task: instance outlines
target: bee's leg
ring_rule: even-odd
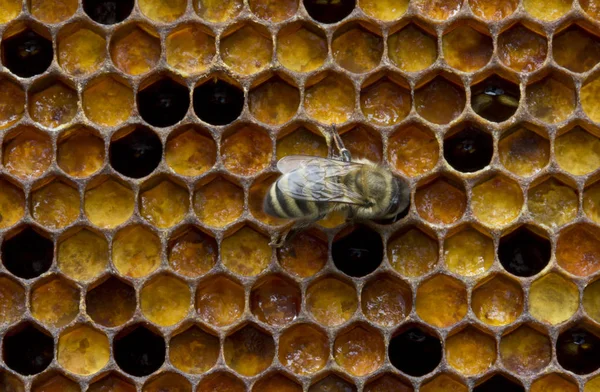
[[[281,248],[285,243],[288,235],[292,230],[292,228],[287,229],[282,233],[278,233],[275,238],[273,238],[271,242],[270,241],[269,246],[272,246],[276,248]]]
[[[331,144],[332,138],[335,145],[335,148],[339,154],[339,155],[331,153],[331,158],[337,159],[341,160],[345,162],[350,162],[352,159],[350,151],[346,149],[341,138],[334,125],[331,125],[331,132],[322,132],[326,140],[326,144],[331,151]]]

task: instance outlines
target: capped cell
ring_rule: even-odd
[[[25,93],[23,89],[11,79],[4,77],[0,79],[0,129],[8,128],[21,119],[25,111]]]
[[[165,360],[166,350],[164,338],[159,334],[141,324],[137,324],[127,329],[122,331],[115,336],[113,342],[113,353],[115,361],[121,370],[128,374],[138,377],[143,377],[152,374],[162,366]]]
[[[2,160],[5,170],[11,174],[23,180],[40,177],[49,167],[54,157],[52,143],[48,134],[30,126],[20,126],[5,135],[3,142],[3,152]]]
[[[110,142],[109,151],[110,163],[113,169],[124,176],[136,179],[148,176],[157,168],[162,158],[163,146],[161,141],[157,134],[151,130],[145,127],[136,125],[124,128],[113,135]]]
[[[272,251],[267,237],[261,233],[248,226],[245,226],[223,240],[221,244],[221,260],[224,266],[232,272],[242,276],[255,276],[259,274],[268,267],[271,261]]]
[[[250,294],[250,307],[251,311],[257,319],[265,323],[272,325],[280,326],[288,324],[294,321],[298,315],[300,311],[302,299],[300,289],[294,282],[282,277],[276,276],[267,276],[256,284],[253,288]]]
[[[418,316],[427,323],[436,327],[441,328],[449,327],[459,322],[466,316],[468,305],[468,301],[466,289],[462,282],[449,276],[443,275],[436,275],[421,284],[417,290],[415,308]]]
[[[25,211],[25,196],[23,191],[20,186],[17,185],[7,179],[0,178],[0,229],[4,229],[12,226],[20,221],[24,215]]]
[[[360,103],[362,112],[369,123],[381,126],[388,126],[395,125],[406,117],[410,112],[412,105],[412,101],[410,92],[405,85],[401,85],[392,78],[388,77],[384,77],[371,84],[363,86],[360,93]]]
[[[238,26],[236,30],[223,36],[220,41],[220,51],[223,62],[234,72],[243,76],[254,74],[261,71],[269,66],[271,62],[273,54],[273,47],[272,38],[268,31],[257,25],[247,24]]]
[[[282,28],[279,32],[277,38],[277,58],[280,64],[291,71],[300,72],[310,72],[318,69],[323,65],[328,55],[327,42],[324,32],[317,27],[312,25],[299,23],[294,23]]]
[[[34,190],[31,196],[31,214],[36,221],[43,226],[50,229],[59,229],[67,226],[74,222],[79,216],[80,205],[79,194],[78,190],[68,183],[63,179],[58,178]]]
[[[76,77],[89,75],[99,70],[102,66],[107,56],[105,37],[99,34],[93,29],[87,28],[85,25],[77,24],[65,26],[58,34],[57,49],[57,56],[60,67],[69,74]]]
[[[64,237],[59,241],[57,255],[57,264],[59,268],[65,275],[78,282],[90,281],[105,271],[108,265],[109,250],[106,238],[87,229],[82,229],[73,234]]]
[[[355,288],[350,284],[344,281],[331,277],[327,277],[314,283],[308,287],[306,294],[306,307],[308,311],[320,324],[327,326],[336,326],[344,323],[350,319],[356,311],[358,303],[357,294]]]
[[[327,243],[323,241],[320,237],[309,232],[302,232],[285,242],[283,246],[277,250],[277,258],[281,267],[289,273],[297,277],[306,278],[314,275],[320,271],[327,262],[328,254],[328,250]]]
[[[104,166],[105,156],[105,142],[98,136],[96,132],[89,129],[81,127],[66,131],[59,138],[57,149],[57,164],[64,172],[71,176],[78,178],[83,178],[91,176],[98,171]]]
[[[316,121],[327,124],[340,124],[348,121],[354,112],[355,106],[355,90],[351,81],[339,75],[331,73],[324,73],[317,76],[313,83],[306,87],[304,98],[304,106],[307,114]]]
[[[112,61],[119,70],[127,74],[134,76],[145,74],[155,68],[160,58],[161,52],[161,47],[160,40],[157,33],[147,26],[139,24],[132,24],[124,27],[116,31],[111,40],[110,47],[110,53]]]
[[[200,186],[195,192],[193,198],[193,208],[199,220],[208,225],[214,227],[223,227],[236,221],[242,215],[244,207],[244,191],[240,186],[223,177],[217,177],[208,183]]]
[[[223,352],[225,361],[228,367],[240,375],[249,377],[257,375],[267,369],[272,363],[275,353],[275,344],[272,336],[251,324],[249,324],[238,330],[225,338],[223,345]]]
[[[492,135],[476,126],[460,126],[456,132],[451,131],[449,135],[445,137],[443,145],[444,155],[446,162],[456,170],[465,173],[470,173],[485,169],[490,164],[493,154],[494,144]]]
[[[226,125],[231,123],[237,119],[242,113],[244,106],[244,92],[240,86],[225,80],[221,80],[216,76],[196,86],[193,92],[193,105],[194,111],[200,120],[212,125]]]
[[[154,324],[162,326],[171,326],[176,324],[185,318],[188,313],[190,307],[191,299],[190,289],[186,283],[178,278],[168,275],[160,275],[153,278],[147,283],[142,288],[139,295],[140,299],[140,307],[143,315]]]
[[[117,271],[123,275],[135,278],[141,278],[146,276],[159,267],[161,260],[161,242],[159,237],[152,231],[146,227],[141,225],[130,225],[118,231],[113,240],[112,253],[112,261]]]
[[[506,169],[515,174],[524,177],[530,176],[538,172],[548,164],[550,156],[550,143],[546,138],[535,132],[523,126],[519,126],[502,137],[498,144],[499,160]]]
[[[549,264],[551,256],[551,244],[545,233],[537,230],[533,230],[526,226],[522,226],[504,235],[500,240],[498,247],[498,257],[503,268],[511,274],[522,277],[528,277],[536,275],[544,269]]]
[[[441,76],[436,77],[417,88],[414,93],[415,108],[418,114],[426,120],[435,124],[446,124],[451,122],[457,118],[463,112],[466,102],[465,92],[463,87],[456,84]]]
[[[135,199],[133,191],[126,185],[114,178],[110,177],[99,178],[99,182],[91,182],[85,192],[84,197],[84,212],[89,221],[94,225],[100,228],[114,228],[124,223],[132,216],[134,209]],[[113,203],[106,203],[105,200],[113,200]]]
[[[11,234],[5,237],[1,247],[1,255],[2,263],[11,274],[24,279],[31,279],[41,275],[50,269],[54,255],[54,245],[48,234],[41,230],[35,229],[31,226],[26,226]]]
[[[460,373],[466,376],[472,376],[485,373],[496,362],[496,344],[495,339],[484,332],[472,326],[469,326],[446,339],[445,350],[446,359],[451,367]]]
[[[110,25],[122,22],[129,17],[133,9],[135,1],[133,0],[124,0],[120,1],[112,0],[83,0],[83,10],[93,21],[105,25]]]
[[[556,258],[558,265],[574,275],[581,276],[588,276],[593,274],[600,269],[600,240],[599,231],[597,227],[587,224],[576,224],[562,230],[559,234],[556,247]]]
[[[471,302],[471,308],[476,317],[482,322],[491,326],[504,326],[512,323],[522,314],[524,307],[524,295],[521,286],[514,280],[499,274],[491,277],[475,287],[472,293]]]
[[[399,324],[410,314],[412,307],[412,295],[410,287],[405,283],[399,279],[390,275],[380,275],[365,284],[362,290],[361,297],[361,305],[363,314],[371,321],[383,327],[391,327]]]
[[[194,325],[177,334],[171,338],[169,346],[169,358],[171,363],[178,369],[183,372],[191,374],[201,374],[205,373],[215,366],[219,357],[220,347],[219,338],[212,333]]]
[[[485,29],[481,27],[477,29],[466,24],[460,24],[445,33],[442,37],[442,48],[445,61],[452,67],[460,71],[467,72],[473,72],[485,66],[490,60],[493,53],[493,42],[488,31],[479,31]]]
[[[87,292],[86,297],[86,311],[93,321],[98,324],[110,328],[122,325],[132,318],[136,307],[136,294],[135,289],[126,282],[119,279],[113,276],[109,276]]]
[[[68,330],[60,335],[58,342],[57,355],[57,359],[60,366],[72,373],[86,376],[96,373],[106,366],[110,357],[110,347],[108,339],[104,333],[86,325],[80,325]]]
[[[248,124],[238,127],[224,137],[221,146],[221,154],[224,166],[227,170],[236,175],[249,176],[259,173],[263,170],[270,164],[272,157],[272,143],[268,135],[264,130]]]
[[[186,228],[180,233],[174,234],[170,239],[168,243],[168,258],[169,264],[174,271],[187,277],[195,278],[203,275],[210,271],[216,263],[218,258],[218,246],[216,240],[211,236],[192,226]]]
[[[537,374],[541,371],[551,362],[552,356],[552,345],[547,335],[527,325],[523,325],[506,335],[502,336],[499,347],[501,360],[504,366],[509,370],[518,375],[533,374]]]
[[[576,191],[567,185],[554,178],[549,179],[534,187],[528,191],[528,209],[535,221],[541,224],[552,228],[556,228],[566,224],[576,218],[578,207],[578,196]]]
[[[418,72],[428,68],[435,62],[438,56],[437,41],[435,34],[431,34],[427,31],[415,24],[411,23],[394,33],[388,37],[388,55],[390,59],[396,66],[405,71],[410,72]]]
[[[292,372],[298,375],[309,375],[323,369],[327,363],[329,355],[329,340],[327,336],[319,327],[309,324],[297,324],[284,331],[279,339],[279,349],[278,354],[279,362]]]
[[[566,77],[550,74],[544,78],[526,87],[526,103],[529,113],[542,122],[553,124],[562,122],[569,118],[575,109],[577,100],[576,95],[575,88],[571,79]]]
[[[444,257],[446,268],[452,272],[456,273],[463,276],[473,276],[481,274],[488,270],[493,265],[495,254],[493,240],[487,235],[473,228],[467,228],[445,239],[444,246]]]
[[[119,125],[128,120],[133,112],[134,104],[134,95],[132,90],[128,83],[113,75],[103,75],[87,84],[82,94],[83,109],[86,117],[96,124],[110,127]]]
[[[415,204],[417,211],[422,218],[431,223],[439,225],[446,225],[454,223],[464,215],[467,205],[467,197],[463,187],[446,178],[438,178],[417,189],[415,196]]]
[[[439,144],[434,134],[429,130],[423,127],[415,125],[404,127],[392,134],[388,140],[388,162],[395,168],[410,177],[416,177],[430,172],[436,165],[439,159],[440,153]]]
[[[524,201],[523,192],[517,183],[510,179],[501,175],[497,175],[477,185],[472,189],[471,208],[476,219],[487,226],[495,227],[507,225],[516,219],[520,215]]]
[[[5,364],[9,368],[22,375],[27,376],[40,373],[48,367],[54,358],[54,341],[50,334],[46,331],[34,324],[28,323],[23,323],[6,332],[3,338],[3,359]]]
[[[75,319],[79,312],[80,298],[79,289],[71,283],[60,277],[54,276],[41,282],[34,287],[30,295],[30,306],[31,312],[34,317],[45,325],[52,327],[59,328],[65,326]]]
[[[415,377],[419,377],[430,373],[439,365],[442,359],[442,345],[438,336],[432,333],[424,327],[417,325],[410,325],[395,333],[391,338],[388,347],[388,353],[391,364],[397,369],[404,373]],[[412,353],[412,355],[406,355],[406,353]]]
[[[372,373],[381,367],[385,359],[385,344],[383,338],[378,331],[366,326],[358,325],[350,327],[345,331],[338,334],[335,339],[333,349],[333,355],[337,364],[349,373],[355,376],[361,377]]]
[[[167,178],[165,178],[154,185],[152,184],[146,189],[141,192],[139,196],[139,203],[140,215],[152,225],[159,228],[168,228],[173,226],[180,222],[187,215],[189,208],[189,194],[187,189]]]
[[[556,356],[559,364],[565,369],[579,375],[587,374],[596,371],[600,366],[600,339],[595,332],[584,326],[576,325],[571,328],[561,333],[556,342]]]
[[[234,18],[239,14],[243,7],[243,0],[200,0],[193,3],[196,12],[201,18],[214,23],[219,23],[226,22]]]
[[[424,275],[432,271],[438,263],[439,257],[439,248],[437,240],[422,231],[418,227],[410,228],[406,231],[402,231],[392,236],[387,246],[388,256],[391,266],[402,275],[408,277],[416,277]]]
[[[383,50],[383,41],[380,35],[373,32],[376,28],[371,26],[365,27],[359,24],[351,27],[344,26],[334,34],[332,45],[332,54],[335,61],[339,66],[353,73],[364,73],[372,70],[378,66],[381,61]]]
[[[554,144],[556,160],[560,167],[567,172],[574,175],[586,175],[600,168],[600,138],[590,133],[586,130],[580,127],[576,127],[568,131],[557,137]]]
[[[43,73],[48,69],[52,62],[54,54],[51,38],[48,32],[35,29],[28,26],[24,26],[13,34],[10,30],[2,36],[2,41],[0,48],[3,65],[7,67],[12,73],[20,77],[29,78]]]
[[[217,276],[208,278],[199,284],[196,294],[195,306],[199,316],[202,320],[208,323],[219,327],[229,325],[238,320],[244,312],[245,304],[245,299],[244,288],[237,282],[223,276]]]
[[[36,85],[29,92],[28,110],[32,119],[43,126],[50,128],[56,128],[69,123],[74,119],[78,111],[78,95],[76,91],[66,84],[59,80],[46,79]]]
[[[13,323],[19,321],[26,310],[25,291],[23,287],[18,282],[7,276],[0,276],[0,324],[4,325]],[[0,386],[2,386],[1,381]]]

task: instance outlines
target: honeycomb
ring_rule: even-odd
[[[0,392],[71,392],[495,392],[600,392],[600,0],[93,0],[0,0]],[[289,223],[266,215],[261,208],[265,192],[277,178],[276,161],[287,155],[302,154],[324,157],[333,152],[321,130],[334,123],[352,156],[379,162],[411,184],[411,206],[392,222],[348,222],[336,213],[290,238],[280,249],[268,245]]]

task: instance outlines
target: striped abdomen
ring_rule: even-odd
[[[268,214],[277,217],[287,219],[312,219],[316,220],[327,213],[329,208],[329,203],[302,200],[294,198],[283,193],[278,187],[278,183],[283,181],[284,184],[290,180],[290,176],[298,175],[298,171],[285,174],[273,183],[265,197],[264,202],[264,211]]]

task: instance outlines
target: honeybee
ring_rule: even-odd
[[[282,175],[270,188],[265,196],[263,208],[266,213],[279,218],[294,220],[297,227],[307,226],[323,218],[333,211],[344,211],[348,220],[393,219],[410,204],[410,190],[407,184],[384,167],[366,159],[353,160],[349,151],[344,148],[340,138],[334,128],[333,135],[340,154],[337,159],[298,155],[284,157],[278,161],[277,166]],[[281,246],[285,236],[275,246]]]

